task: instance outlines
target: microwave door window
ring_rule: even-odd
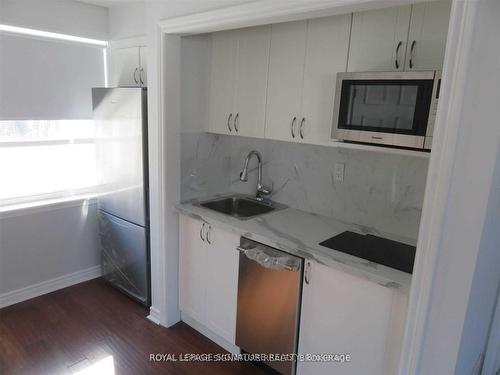
[[[415,104],[418,90],[418,86],[374,85],[361,85],[357,84],[350,87],[350,95],[348,115],[348,123],[357,127],[377,129],[381,131],[392,129],[399,129],[409,131],[413,128],[415,108]]]
[[[380,132],[420,135],[423,116],[422,112],[425,107],[424,99],[426,95],[424,88],[420,82],[406,81],[344,81],[343,90],[340,108],[339,128]]]

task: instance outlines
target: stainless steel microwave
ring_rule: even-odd
[[[422,72],[370,72],[338,73],[335,92],[333,122],[331,138],[349,142],[365,143],[426,150],[430,150],[431,146],[441,81],[441,75],[439,71],[424,71]]]

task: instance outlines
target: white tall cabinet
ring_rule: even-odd
[[[147,47],[145,46],[140,46],[139,49],[139,69],[140,67],[139,74],[139,79],[141,86],[147,86]]]
[[[321,362],[303,361],[297,363],[297,375],[341,374],[346,375],[356,375],[360,374],[383,375],[396,373],[406,313],[407,297],[395,288],[388,288],[350,274],[307,260],[305,266],[298,353],[303,355],[312,354],[350,354],[350,362]]]
[[[264,133],[268,69],[268,62],[270,38],[270,26],[265,26],[231,31],[213,33],[212,38],[209,113],[209,130],[214,133],[233,134],[255,137],[263,137]]]
[[[238,268],[239,253],[236,249],[239,244],[239,236],[223,229],[212,227],[210,224],[181,215],[180,222],[179,283],[179,302],[182,313],[197,321],[231,344],[235,343]]]
[[[143,87],[147,86],[147,47],[143,46],[132,46],[134,47],[118,48],[111,48],[109,54],[109,87]]]

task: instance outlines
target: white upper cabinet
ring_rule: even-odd
[[[443,64],[451,6],[451,1],[433,1],[413,5],[409,32],[406,63],[406,70],[441,70]]]
[[[130,47],[128,48],[112,48],[109,53],[110,61],[109,68],[110,76],[109,87],[136,87],[147,86],[146,79],[146,61],[147,57],[146,52],[146,47]]]
[[[349,42],[351,15],[338,16],[304,21],[273,25],[272,30],[266,127],[266,137],[274,139],[322,144],[328,142],[331,126],[336,72],[344,72],[346,68]]]
[[[329,142],[331,132],[333,109],[333,102],[336,78],[337,73],[346,71],[351,21],[351,14],[317,19],[308,21],[307,32],[307,42],[303,80],[302,99],[302,108],[298,125],[298,139],[303,142],[320,144]]]
[[[245,29],[238,32],[238,51],[237,68],[236,91],[236,102],[234,108],[234,116],[233,126],[236,134],[245,136],[260,137],[264,136],[267,86],[269,56],[269,52],[271,33],[271,26],[260,27]]]
[[[388,8],[370,11],[354,13],[353,17],[348,67],[348,71],[436,70],[442,68],[446,42],[451,5],[450,0],[440,0],[412,5]]]
[[[359,71],[388,71],[403,70],[405,65],[405,57],[408,31],[411,14],[411,6],[410,5],[363,12],[357,12],[353,14],[350,48],[348,66],[348,71],[354,72]]]
[[[265,122],[265,110],[270,37],[270,26],[265,26],[239,30],[213,33],[212,38],[212,48],[210,88],[210,107],[209,130],[216,133],[263,137]]]
[[[239,135],[295,142],[329,145],[330,140],[337,72],[382,71],[439,70],[442,66],[448,27],[450,0],[429,2],[313,19],[212,33],[208,132]]]
[[[265,133],[266,138],[291,141],[298,139],[298,128],[300,120],[302,87],[303,83],[304,63],[306,48],[306,33],[307,21],[299,21],[272,25],[271,40],[271,47],[269,63],[269,75],[267,93],[266,124]]]
[[[209,116],[209,127],[210,131],[216,133],[229,134],[234,131],[233,125],[234,115],[233,110],[235,90],[237,51],[237,33],[233,31],[225,31],[212,34],[211,59],[210,95]]]

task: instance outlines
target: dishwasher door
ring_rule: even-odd
[[[297,354],[299,314],[301,294],[303,260],[299,258],[242,237],[240,246],[238,294],[236,338],[236,343],[244,352],[256,354]],[[295,361],[264,361],[265,364],[283,374],[295,374]]]

